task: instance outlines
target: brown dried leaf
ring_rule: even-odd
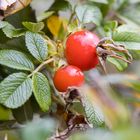
[[[15,13],[29,5],[31,2],[31,0],[15,0],[17,1],[13,0],[14,1],[10,1],[10,3],[6,3],[3,8],[1,4],[1,10],[5,11],[4,12],[4,17],[6,17]]]

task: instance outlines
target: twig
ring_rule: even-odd
[[[51,58],[47,60],[40,64],[28,77],[30,77],[34,74],[39,71],[46,65],[54,61],[54,58]]]
[[[89,128],[90,128],[88,124],[80,124],[78,125],[72,125],[63,131],[64,132],[59,133],[59,135],[58,136],[54,136],[49,139],[50,140],[65,140],[71,135],[75,133],[87,130]]]

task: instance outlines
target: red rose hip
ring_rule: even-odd
[[[58,69],[55,73],[53,80],[55,86],[57,90],[61,92],[65,92],[68,88],[68,87],[75,86],[81,86],[84,82],[84,75],[82,71],[78,68],[74,66],[70,65],[66,66],[65,66]]]
[[[95,67],[98,63],[98,57],[96,51],[96,47],[99,42],[99,39],[97,35],[91,32],[84,30],[80,31],[78,31],[69,35],[66,42],[65,54],[68,64],[73,65],[78,67],[82,70],[85,71]]]

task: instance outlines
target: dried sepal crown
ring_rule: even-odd
[[[97,55],[98,53],[100,63],[104,70],[105,72],[106,70],[105,66],[105,62],[107,58],[107,57],[111,57],[116,58],[128,63],[131,63],[132,59],[132,57],[128,50],[126,49],[124,45],[120,44],[116,44],[111,38],[103,38],[98,44],[96,49],[97,51]]]

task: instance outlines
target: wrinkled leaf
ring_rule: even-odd
[[[114,64],[119,71],[122,71],[127,68],[128,64],[125,62],[121,60],[114,58],[108,57],[107,59],[110,63]]]
[[[33,87],[34,95],[38,103],[43,111],[48,111],[49,108],[51,104],[51,93],[49,83],[46,77],[42,74],[38,72],[39,73],[35,73],[33,76]]]
[[[16,108],[22,105],[28,100],[32,93],[32,82],[30,78],[29,79],[25,73],[15,73],[11,75],[10,75],[6,78],[0,83],[0,103],[4,105],[9,108]]]
[[[31,54],[39,61],[41,62],[47,59],[48,51],[47,42],[46,44],[45,40],[40,34],[31,32],[27,32],[25,36],[26,45]]]
[[[6,36],[10,38],[14,37],[18,37],[24,35],[25,31],[24,29],[17,29],[12,25],[5,21],[0,21],[0,30],[2,27],[2,30]]]
[[[42,22],[37,23],[29,22],[22,22],[22,23],[24,26],[25,27],[29,30],[33,32],[37,32],[41,31],[44,27],[44,23]]]
[[[0,64],[16,69],[23,70],[32,71],[34,68],[34,66],[30,59],[24,54],[21,52],[13,50],[0,50]]]
[[[94,103],[93,101],[91,101],[89,94],[80,93],[82,94],[82,104],[84,107],[85,112],[88,122],[94,126],[92,127],[96,127],[101,126],[103,125],[105,120],[104,121],[104,116],[102,111],[98,105],[95,99]],[[81,92],[85,92],[84,90],[85,90],[84,88],[83,91]],[[85,91],[88,92],[90,91]]]
[[[140,34],[139,33],[131,32],[114,32],[113,37],[113,39],[116,43],[124,45],[127,49],[132,50],[140,50]]]

